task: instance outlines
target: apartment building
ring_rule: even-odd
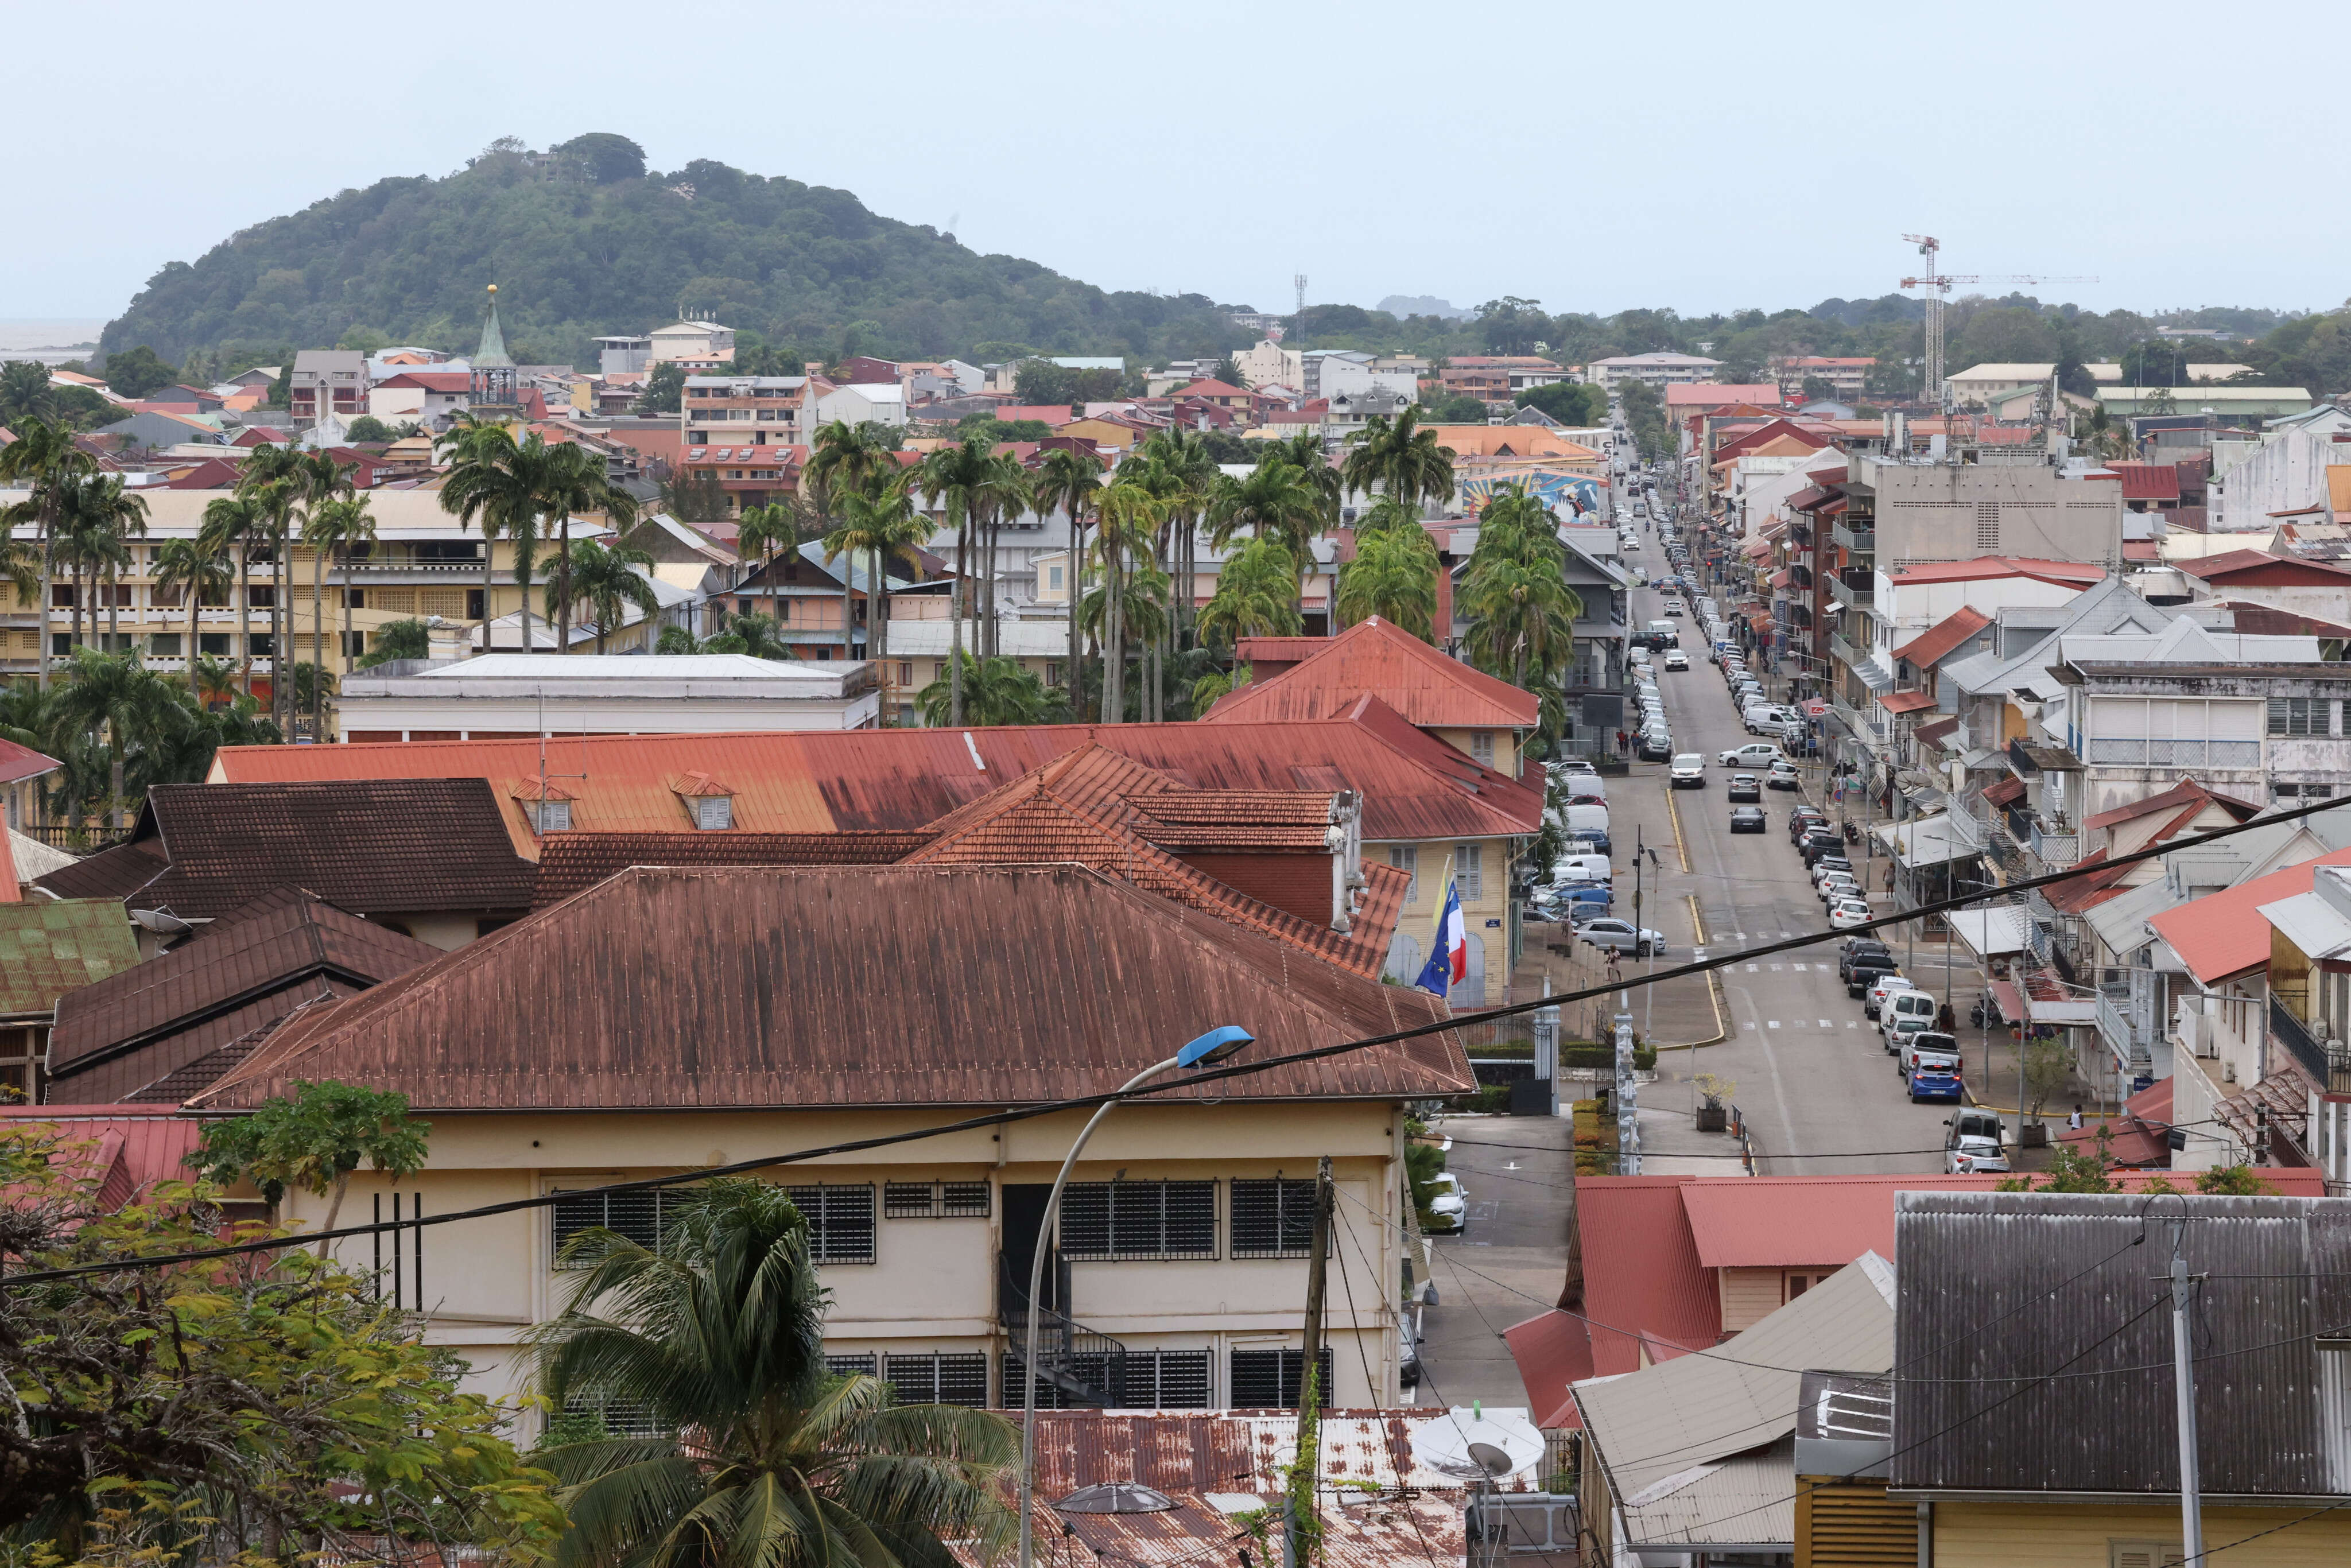
[[[1666,351],[1658,351],[1592,361],[1585,368],[1585,380],[1595,382],[1613,393],[1620,382],[1629,380],[1639,381],[1656,387],[1710,381],[1720,368],[1721,361],[1701,356]]]
[[[297,352],[288,384],[289,407],[297,430],[307,429],[329,416],[344,423],[368,413],[369,381],[366,355],[355,350],[303,350]]]
[[[1839,398],[1858,399],[1864,392],[1867,377],[1877,362],[1874,357],[1837,357],[1807,355],[1788,357],[1777,362],[1776,369],[1782,392],[1800,395],[1804,382],[1816,380],[1826,382]]]

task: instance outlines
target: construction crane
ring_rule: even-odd
[[[2052,283],[2095,283],[2095,276],[1951,275],[1938,271],[1939,240],[1933,236],[1906,233],[1904,241],[1916,245],[1926,262],[1919,276],[1902,278],[1901,288],[1925,290],[1924,376],[1922,389],[1948,407],[1949,394],[1944,383],[1944,304],[1953,285],[2002,284],[2012,285],[2039,285]]]

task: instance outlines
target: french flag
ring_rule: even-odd
[[[1418,988],[1445,998],[1453,985],[1465,981],[1467,971],[1467,950],[1465,925],[1454,877],[1447,875],[1445,898],[1434,922],[1430,955],[1416,982]]]

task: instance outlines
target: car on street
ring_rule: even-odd
[[[1458,1177],[1449,1172],[1439,1172],[1429,1183],[1434,1189],[1428,1207],[1440,1230],[1452,1234],[1467,1228],[1467,1194]]]
[[[1795,716],[1785,707],[1767,703],[1750,701],[1742,707],[1742,720],[1750,734],[1783,736]]]
[[[1776,789],[1795,789],[1799,788],[1800,781],[1797,769],[1792,761],[1784,759],[1771,764],[1766,779],[1770,788]]]
[[[1961,1101],[1964,1095],[1963,1060],[1956,1051],[1915,1051],[1908,1070],[1903,1074],[1908,1097],[1913,1104],[1927,1101]]]
[[[1578,853],[1562,855],[1554,860],[1550,869],[1550,883],[1556,886],[1597,883],[1607,883],[1613,879],[1613,866],[1605,855]]]
[[[1939,1004],[1932,994],[1921,988],[1888,992],[1879,1008],[1879,1027],[1889,1052],[1897,1051],[1904,1034],[1933,1028]]]
[[[1638,749],[1640,759],[1647,761],[1667,761],[1674,756],[1670,735],[1645,733],[1641,739]]]
[[[1781,759],[1783,755],[1778,746],[1767,743],[1753,743],[1723,751],[1717,758],[1718,764],[1726,767],[1750,768],[1766,767],[1773,761]]]
[[[1588,756],[1574,754],[1547,765],[1552,770],[1565,774],[1580,774],[1596,776],[1598,770]]]
[[[1882,940],[1875,937],[1856,936],[1848,938],[1841,946],[1839,956],[1839,972],[1841,980],[1851,981],[1855,962],[1865,954],[1886,958],[1890,963],[1890,950]]]
[[[1704,758],[1702,753],[1680,753],[1674,757],[1670,767],[1669,782],[1672,788],[1703,788],[1706,781]]]
[[[1687,656],[1681,649],[1676,648],[1666,651],[1663,660],[1663,667],[1667,671],[1686,671],[1690,667]]]
[[[1606,828],[1585,827],[1570,831],[1565,847],[1572,852],[1587,852],[1606,856],[1611,852],[1611,841]]]
[[[1595,947],[1639,957],[1665,954],[1666,945],[1661,933],[1652,928],[1636,928],[1630,920],[1610,917],[1587,922],[1579,928],[1579,934]]]
[[[1804,831],[1815,827],[1826,826],[1828,820],[1823,812],[1817,808],[1800,804],[1790,810],[1789,831],[1792,839],[1801,837]]]
[[[1946,1121],[1946,1174],[1960,1175],[1991,1173],[2008,1174],[2011,1167],[2005,1152],[2004,1125],[1997,1114],[1976,1109],[1959,1110]]]
[[[1583,883],[1535,889],[1538,898],[1563,916],[1580,913],[1606,914],[1613,906],[1613,892],[1606,883]]]
[[[1872,910],[1866,902],[1859,898],[1846,897],[1838,899],[1831,904],[1829,914],[1832,928],[1841,929],[1864,924],[1873,917]]]
[[[1682,601],[1676,599],[1667,599],[1664,602],[1663,609],[1664,614],[1668,617],[1683,617],[1686,613],[1686,608]]]
[[[1842,897],[1864,897],[1857,879],[1849,872],[1831,872],[1820,879],[1816,886],[1816,893],[1825,907]]]
[[[1762,797],[1761,783],[1755,775],[1749,773],[1734,773],[1726,789],[1726,799],[1730,801],[1760,802]]]
[[[1731,810],[1729,827],[1730,832],[1764,832],[1767,827],[1766,814],[1761,806],[1749,805],[1735,807]]]
[[[1912,1071],[1920,1055],[1949,1054],[1956,1055],[1959,1051],[1958,1041],[1953,1035],[1930,1029],[1906,1035],[1897,1056],[1896,1071],[1907,1075]]]
[[[1872,1019],[1880,1018],[1886,997],[1914,989],[1913,982],[1888,968],[1868,977],[1861,986],[1865,1017]],[[1856,975],[1865,973],[1866,966],[1857,967]],[[1849,981],[1849,994],[1854,983]]]
[[[1848,859],[1840,855],[1824,856],[1811,868],[1812,880],[1816,891],[1823,887],[1832,875],[1852,876],[1855,871]]]
[[[1842,837],[1832,829],[1823,828],[1810,831],[1797,841],[1798,851],[1808,869],[1815,865],[1820,859],[1841,851],[1844,847]]]

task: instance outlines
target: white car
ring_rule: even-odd
[[[1672,760],[1669,776],[1669,787],[1677,789],[1687,787],[1703,788],[1706,781],[1704,759],[1702,754],[1693,752],[1677,755]]]
[[[1683,617],[1686,613],[1686,608],[1683,602],[1677,599],[1668,599],[1664,601],[1663,610],[1664,614],[1668,617]]]
[[[1610,916],[1587,922],[1579,927],[1579,935],[1596,947],[1640,957],[1664,954],[1667,948],[1661,932],[1649,928],[1636,928],[1629,920]]]
[[[1428,1207],[1440,1227],[1449,1232],[1458,1232],[1467,1228],[1467,1194],[1458,1179],[1449,1172],[1439,1172],[1432,1180],[1433,1193]]]
[[[1667,671],[1686,671],[1690,667],[1687,654],[1681,650],[1677,648],[1667,650],[1663,661],[1663,667]]]
[[[1772,763],[1786,759],[1779,746],[1768,743],[1752,743],[1723,751],[1718,757],[1718,765],[1745,768],[1767,768]]]
[[[1886,975],[1882,977],[1869,988],[1865,996],[1865,1015],[1875,1019],[1880,1016],[1885,1000],[1889,995],[1916,988],[1913,982],[1898,975]]]
[[[1865,901],[1856,898],[1840,898],[1830,906],[1829,916],[1833,929],[1843,929],[1865,924],[1873,917],[1871,909]]]
[[[1769,770],[1767,781],[1769,787],[1777,789],[1795,789],[1799,784],[1798,771],[1792,762],[1783,759],[1771,765]]]
[[[1782,732],[1794,716],[1784,707],[1759,701],[1750,701],[1742,708],[1742,719],[1749,732],[1754,734],[1774,734]]]

